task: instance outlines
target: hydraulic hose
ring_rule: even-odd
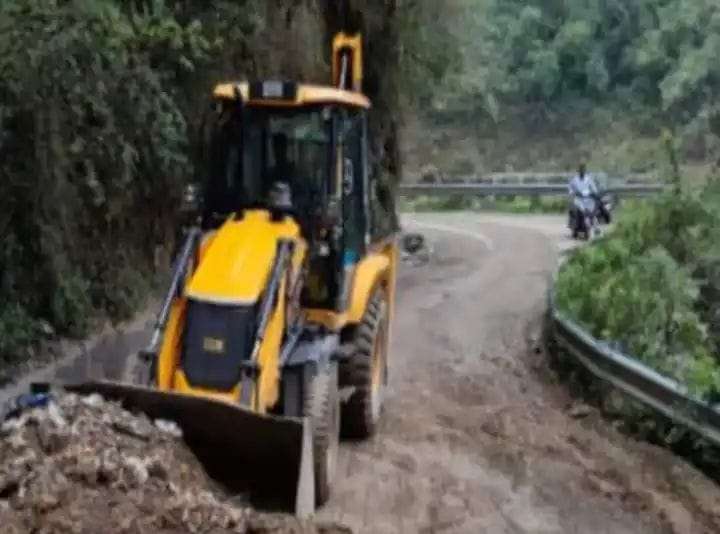
[[[189,262],[196,249],[199,238],[201,233],[199,228],[193,227],[189,232],[180,254],[177,258],[171,284],[155,323],[153,335],[149,347],[145,352],[154,352],[157,348],[159,342],[164,328],[169,316],[172,303],[178,291],[179,286],[184,275]]]

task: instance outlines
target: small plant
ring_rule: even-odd
[[[40,332],[40,325],[38,321],[34,320],[26,310],[21,306],[16,304],[3,307],[0,311],[0,363],[5,362],[14,362],[26,355],[29,348],[36,339]]]
[[[87,333],[89,325],[89,318],[92,314],[92,306],[89,294],[90,284],[82,277],[75,273],[68,273],[58,279],[59,284],[52,296],[50,309],[52,322],[58,329],[62,333],[74,336],[80,336]]]

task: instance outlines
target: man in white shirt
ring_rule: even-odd
[[[586,164],[582,163],[579,167],[578,174],[571,179],[569,185],[570,206],[569,221],[569,227],[572,228],[573,224],[573,211],[582,209],[582,202],[583,198],[587,198],[588,194],[595,196],[598,194],[598,188],[593,178],[586,172]]]
[[[578,174],[570,180],[569,188],[569,192],[572,198],[582,195],[584,190],[588,190],[594,194],[599,193],[594,179],[586,172],[586,166],[583,162],[579,167]]]

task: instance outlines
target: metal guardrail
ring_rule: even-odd
[[[545,172],[500,172],[485,174],[457,174],[449,175],[437,170],[433,172],[427,173],[407,183],[432,184],[496,184],[506,185],[529,184],[555,184],[563,185],[567,184],[571,177],[575,175],[577,171]],[[658,182],[658,176],[653,173],[640,173],[626,172],[621,174],[598,171],[591,174],[597,183],[605,187],[611,184],[648,184]]]
[[[715,445],[720,446],[720,411],[707,403],[694,397],[684,386],[662,375],[633,358],[614,349],[606,343],[597,340],[576,323],[569,319],[556,308],[551,293],[550,306],[553,339],[556,343],[567,351],[589,371],[599,378],[608,382],[641,403],[659,412],[675,422],[694,430]]]
[[[399,194],[403,196],[444,196],[457,195],[480,196],[540,196],[564,196],[568,194],[567,185],[555,184],[487,184],[481,183],[413,184],[404,183],[399,185]],[[642,196],[658,194],[666,190],[668,186],[664,184],[624,184],[606,188],[602,191],[620,196]]]
[[[493,173],[482,176],[477,175],[463,181],[478,182],[501,183],[546,183],[567,182],[572,176],[576,174],[576,171],[564,171],[562,172],[503,172]],[[601,171],[592,173],[592,176],[599,182],[649,183],[657,181],[657,175],[650,173],[623,173],[622,177],[617,175],[611,175],[605,172]]]

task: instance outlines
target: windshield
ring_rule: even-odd
[[[331,121],[321,108],[290,110],[271,108],[247,108],[241,112],[234,108],[222,110],[216,121],[209,140],[208,163],[209,174],[207,183],[206,198],[207,209],[216,213],[227,213],[241,208],[266,206],[269,191],[274,182],[285,182],[290,186],[293,202],[297,212],[306,214],[315,206],[319,206],[319,196],[324,195],[330,166],[330,141]]]

